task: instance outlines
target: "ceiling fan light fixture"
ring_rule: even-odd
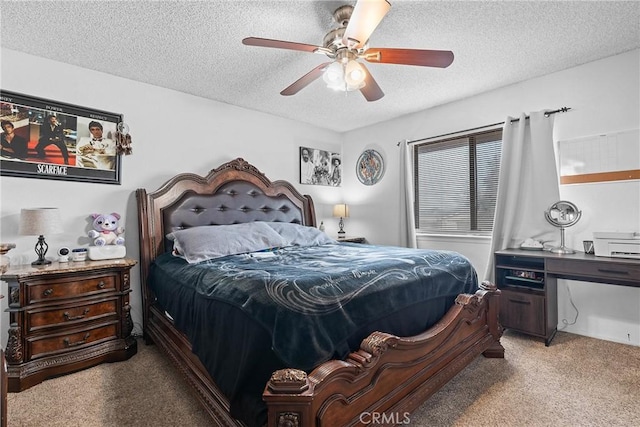
[[[362,67],[360,63],[354,60],[349,60],[345,67],[345,82],[350,86],[358,86],[364,83],[366,76],[365,72]]]
[[[323,79],[329,88],[336,90],[343,90],[344,84],[344,70],[342,64],[337,61],[329,65],[325,71],[323,75]]]
[[[329,88],[346,93],[359,90],[368,102],[377,101],[383,97],[384,93],[363,61],[384,64],[393,64],[445,68],[452,63],[454,56],[452,51],[418,49],[369,47],[369,38],[391,8],[390,0],[356,0],[354,5],[344,5],[335,10],[333,16],[338,25],[326,33],[321,46],[295,42],[254,37],[248,37],[242,40],[244,45],[293,50],[326,55],[330,60],[317,66],[280,92],[284,96],[294,95],[322,76],[324,81]]]
[[[323,79],[327,85],[328,88],[339,91],[344,91],[346,92],[358,90],[365,86],[366,74],[361,64],[352,59],[350,60],[337,60],[327,67],[323,75]]]

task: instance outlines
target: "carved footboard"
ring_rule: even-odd
[[[263,397],[269,408],[268,427],[346,426],[371,424],[384,425],[407,424],[410,420],[410,413],[451,379],[481,353],[488,357],[504,357],[504,349],[500,343],[502,332],[498,319],[499,289],[486,281],[474,295],[458,295],[455,306],[433,327],[421,334],[411,337],[402,338],[376,331],[363,341],[359,350],[350,354],[346,361],[332,360],[321,365],[308,375],[302,371],[291,369],[276,371],[266,386]]]

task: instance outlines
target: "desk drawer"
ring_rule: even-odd
[[[506,328],[512,328],[524,332],[540,336],[545,337],[546,333],[545,320],[545,296],[519,292],[503,289],[500,298],[500,323]]]
[[[580,261],[549,258],[546,262],[547,272],[553,274],[569,276],[577,280],[594,281],[589,279],[589,276],[596,278],[607,283],[640,286],[640,263],[636,264],[618,263],[610,261],[601,261],[597,260],[589,261]]]

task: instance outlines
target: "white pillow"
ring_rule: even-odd
[[[286,246],[315,246],[325,244],[330,244],[337,243],[334,239],[330,238],[327,234],[313,227],[305,226],[293,223],[275,222],[267,222],[267,224],[281,236],[286,243]]]
[[[190,263],[196,263],[224,256],[257,251],[286,246],[286,242],[283,238],[264,222],[253,222],[241,224],[210,226],[198,226],[172,232],[167,237],[174,241],[174,253],[185,258]]]

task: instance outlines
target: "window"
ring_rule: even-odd
[[[502,129],[420,144],[414,146],[415,200],[416,227],[419,232],[453,234],[467,234],[490,235],[492,230],[497,191],[502,139]]]

